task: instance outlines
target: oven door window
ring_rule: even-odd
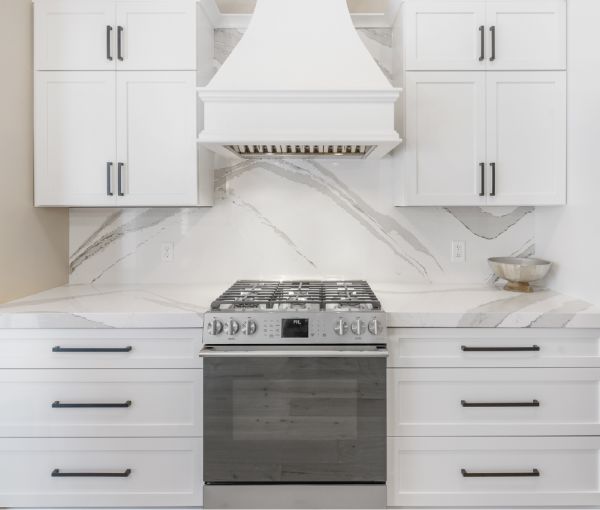
[[[207,482],[218,483],[291,483],[314,482],[328,483],[345,482],[384,482],[386,461],[385,358],[263,358],[259,357],[241,358],[206,358],[204,365],[204,477]]]

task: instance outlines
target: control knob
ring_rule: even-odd
[[[382,325],[380,321],[376,319],[372,319],[368,324],[368,329],[370,333],[376,336],[382,334]]]
[[[365,322],[360,319],[356,319],[351,325],[351,330],[354,335],[359,336],[363,335],[365,333],[366,327]]]
[[[229,337],[230,336],[236,335],[239,331],[240,327],[239,323],[235,320],[233,319],[229,319],[226,323],[224,327],[225,335],[226,333]]]
[[[346,333],[348,329],[348,324],[342,317],[335,322],[334,328],[334,332],[339,336],[343,336]]]
[[[223,324],[220,320],[216,319],[211,320],[208,325],[208,330],[209,334],[214,335],[218,335],[222,333],[223,329]]]
[[[255,334],[257,330],[257,325],[255,321],[253,320],[247,320],[249,321],[245,321],[242,325],[242,333],[247,336],[250,336]]]

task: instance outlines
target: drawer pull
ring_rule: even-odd
[[[60,401],[56,401],[52,403],[52,408],[130,408],[133,402],[129,400],[123,403],[61,403]]]
[[[538,352],[541,350],[539,346],[535,345],[528,347],[471,347],[463,345],[460,349],[464,352]]]
[[[530,472],[469,472],[465,469],[461,469],[462,476],[466,478],[471,477],[478,477],[482,478],[487,477],[540,477],[540,473],[538,469],[534,469]]]
[[[127,469],[123,472],[110,472],[106,473],[84,472],[62,472],[58,469],[53,469],[51,476],[54,477],[101,477],[122,478],[129,477],[132,471],[131,469]]]
[[[65,348],[58,346],[52,347],[52,352],[63,353],[120,353],[130,352],[134,349],[131,345],[123,348]]]
[[[540,404],[538,400],[534,400],[531,402],[500,402],[496,403],[486,402],[468,402],[464,400],[461,400],[461,406],[467,408],[479,408],[502,407],[540,407]]]

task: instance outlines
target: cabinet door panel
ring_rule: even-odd
[[[115,3],[109,0],[48,0],[35,2],[35,23],[35,70],[109,70],[115,68]],[[107,48],[107,36],[110,41],[110,48]]]
[[[122,173],[121,188],[123,195],[118,197],[119,204],[125,206],[162,206],[195,205],[197,201],[196,97],[195,71],[174,72],[127,72],[117,73],[117,115],[118,161],[124,164]]]
[[[496,60],[487,60],[488,69],[497,70],[566,70],[566,4],[564,0],[512,0],[510,1],[492,1],[487,4],[487,26],[495,28],[496,48]]]
[[[107,182],[107,163],[114,163],[116,152],[115,123],[115,73],[110,71],[97,72],[36,72],[35,91],[35,200],[37,206],[104,206],[114,204],[116,197],[108,195]]]
[[[434,0],[407,3],[405,12],[406,20],[406,70],[468,70],[485,69],[485,61],[480,59],[482,48],[479,28],[485,24],[485,2],[473,1],[460,1]]]
[[[485,156],[485,72],[411,72],[406,74],[406,156],[407,162],[405,188],[406,205],[479,205],[485,203],[485,198],[480,196],[482,186],[480,164],[486,161]]]
[[[508,72],[488,73],[487,79],[488,145],[488,162],[496,164],[495,196],[490,196],[493,190],[488,187],[490,194],[487,202],[491,205],[561,205],[566,203],[566,72],[535,72]]]
[[[133,0],[117,2],[117,25],[122,27],[121,44],[122,48],[121,53],[122,59],[118,60],[117,68],[123,70],[195,70],[197,66],[196,61],[196,0],[152,0],[146,1]]]

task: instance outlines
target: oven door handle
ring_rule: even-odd
[[[357,358],[383,358],[388,357],[389,353],[385,347],[375,347],[371,349],[336,349],[330,346],[321,349],[311,346],[307,349],[296,348],[290,349],[286,349],[269,346],[265,349],[258,349],[254,348],[250,349],[243,347],[223,349],[218,346],[205,346],[200,353],[200,357],[207,358],[228,358],[232,357],[243,358],[268,357],[293,357],[330,358],[334,357]]]

